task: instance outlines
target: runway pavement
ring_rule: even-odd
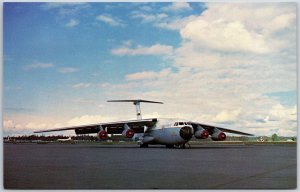
[[[296,153],[296,145],[193,145],[191,149],[168,149],[162,146],[155,146],[151,148],[140,148],[136,145],[109,145],[87,144],[4,144],[4,189],[11,189],[295,189],[297,184]]]

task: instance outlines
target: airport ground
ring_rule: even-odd
[[[39,144],[34,143],[30,144],[18,143],[20,144],[4,143],[4,189],[11,189],[295,189],[297,184],[297,147],[295,143],[263,144],[228,143],[210,144],[192,144],[190,149],[168,149],[163,146],[155,146],[147,148],[140,148],[135,144],[107,145],[91,143],[61,144],[57,143]]]

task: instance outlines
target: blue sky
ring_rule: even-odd
[[[4,134],[18,134],[29,133],[40,128],[49,128],[107,121],[134,119],[134,108],[127,104],[111,104],[104,102],[109,99],[129,99],[138,98],[164,101],[164,106],[146,106],[142,109],[145,117],[176,117],[200,121],[220,125],[224,125],[250,132],[257,132],[262,135],[276,132],[281,135],[296,135],[296,5],[291,3],[247,4],[197,3],[170,3],[4,3],[4,100],[3,104],[4,120]]]

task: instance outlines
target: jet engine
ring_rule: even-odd
[[[125,130],[122,132],[122,135],[128,138],[132,138],[134,135],[135,134],[133,130],[129,128]]]
[[[108,137],[107,132],[104,130],[100,130],[98,133],[98,138],[99,136],[100,140],[106,140]]]
[[[211,139],[215,141],[222,141],[226,139],[226,134],[218,129],[216,128],[214,128],[213,133],[211,135]]]
[[[193,134],[193,129],[189,126],[185,126],[181,128],[179,132],[181,138],[185,140],[190,140],[192,138]]]
[[[200,139],[207,139],[209,135],[209,132],[199,125],[198,125],[196,129],[195,130],[194,134],[195,138]]]

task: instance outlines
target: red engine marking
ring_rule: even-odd
[[[108,138],[107,132],[105,130],[101,130],[98,134],[99,138],[102,140],[104,140]]]
[[[128,129],[126,132],[126,137],[128,138],[132,138],[134,135],[134,131],[132,129]]]
[[[219,140],[225,140],[226,138],[226,137],[225,133],[221,132],[218,136]]]
[[[201,138],[205,139],[208,138],[209,134],[210,133],[206,130],[204,130],[201,135]]]

